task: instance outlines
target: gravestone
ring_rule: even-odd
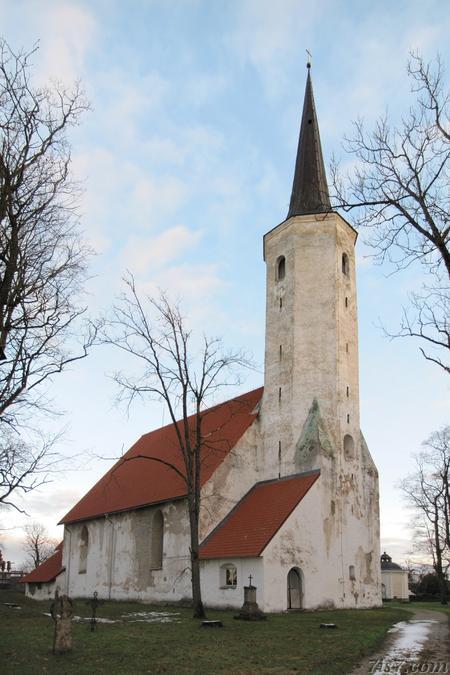
[[[54,633],[53,654],[69,652],[72,648],[72,627],[73,605],[72,600],[66,595],[59,596],[59,592],[56,591],[54,600],[51,605],[50,612],[54,622],[55,628]]]
[[[97,591],[95,591],[92,598],[85,603],[90,606],[92,610],[92,616],[90,620],[90,626],[91,632],[94,632],[97,624],[96,615],[97,609],[99,605],[103,604],[103,601],[99,600]]]
[[[244,602],[239,614],[234,617],[236,619],[252,621],[266,620],[266,616],[259,608],[256,599],[257,586],[252,585],[252,577],[250,574],[249,579],[249,586],[244,586]]]

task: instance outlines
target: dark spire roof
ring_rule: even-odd
[[[308,73],[306,85],[303,110],[293,184],[288,217],[313,213],[321,213],[331,211],[327,182],[321,147],[318,123],[315,108],[310,71],[310,64],[308,63]]]

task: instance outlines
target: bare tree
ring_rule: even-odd
[[[450,168],[450,97],[445,87],[442,63],[439,56],[433,64],[426,64],[418,53],[412,53],[407,67],[415,100],[399,127],[392,126],[386,116],[378,121],[373,131],[368,133],[362,121],[355,122],[355,135],[351,138],[345,138],[344,147],[356,159],[356,167],[353,173],[342,178],[338,163],[333,160],[331,170],[336,205],[354,214],[354,224],[369,229],[368,243],[374,248],[377,262],[390,262],[396,270],[401,270],[418,261],[428,278],[421,291],[413,294],[410,307],[404,309],[400,329],[393,337],[412,336],[420,339],[423,356],[450,373],[450,251],[449,247],[450,225],[449,217],[450,195],[449,186]]]
[[[221,339],[203,337],[200,348],[196,351],[191,332],[187,328],[179,306],[171,303],[163,293],[156,299],[147,296],[141,300],[131,275],[125,279],[126,289],[113,309],[111,318],[106,321],[99,333],[100,340],[129,354],[139,366],[139,374],[134,376],[118,372],[113,376],[119,387],[119,400],[124,401],[130,406],[136,398],[147,398],[164,402],[177,437],[177,445],[182,461],[179,467],[159,457],[139,456],[124,461],[143,458],[164,464],[178,475],[185,483],[190,533],[190,554],[194,618],[205,617],[201,594],[199,556],[199,522],[201,499],[201,468],[206,448],[208,453],[213,451],[203,433],[207,402],[225,386],[239,383],[237,369],[248,364],[242,353],[223,352]]]
[[[32,58],[36,51],[14,53],[4,40],[0,39],[0,428],[3,435],[1,468],[17,477],[8,483],[12,489],[19,484],[24,487],[21,474],[30,476],[42,466],[48,447],[44,444],[41,451],[27,451],[27,444],[17,437],[9,436],[10,447],[5,446],[5,429],[18,431],[29,425],[31,417],[36,412],[48,411],[50,403],[46,385],[72,362],[85,357],[93,336],[80,337],[80,320],[86,309],[79,305],[79,297],[86,270],[87,251],[77,229],[77,202],[80,189],[70,176],[71,155],[67,135],[69,129],[78,123],[87,105],[78,84],[73,89],[34,87],[31,81]]]
[[[414,514],[413,525],[415,536],[415,545],[417,549],[427,552],[431,557],[435,571],[439,581],[441,600],[442,604],[447,604],[447,594],[446,575],[450,565],[450,533],[449,528],[450,506],[450,491],[449,487],[450,473],[450,427],[446,427],[434,433],[423,443],[424,449],[416,458],[416,468],[415,472],[403,480],[400,487],[406,499]]]
[[[50,557],[55,552],[55,548],[58,542],[50,537],[44,525],[36,521],[24,526],[25,538],[23,549],[26,555],[26,564],[34,569]]]
[[[0,441],[0,506],[12,507],[22,513],[26,512],[17,505],[17,499],[13,500],[13,493],[16,498],[20,492],[23,495],[48,482],[51,474],[55,472],[56,468],[61,462],[61,458],[55,450],[56,437],[45,438],[37,434],[33,435],[33,442],[27,442],[15,433],[5,429]]]

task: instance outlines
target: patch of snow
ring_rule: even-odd
[[[95,621],[96,623],[111,624],[116,623],[119,621],[106,618],[100,617],[96,617]],[[91,623],[92,619],[91,617],[84,617],[76,616],[77,615],[73,616],[72,620],[76,622],[87,622]]]
[[[120,620],[114,620],[106,618],[100,617],[96,617],[96,623],[100,623],[109,624],[120,622]],[[72,617],[72,621],[77,622],[91,622],[93,618],[89,617],[81,617],[76,615]],[[52,618],[52,617],[51,613],[47,612],[42,612],[43,615]]]
[[[144,612],[135,612],[123,614],[122,613],[121,618],[115,620],[102,617],[96,617],[96,623],[111,624],[120,622],[124,620],[128,622],[164,623],[178,622],[180,613],[170,612],[142,611]],[[81,617],[76,615],[71,619],[75,622],[92,622],[92,617]],[[50,617],[52,616],[49,612],[42,612],[43,615]]]
[[[179,618],[179,613],[171,612],[161,612],[151,611],[145,612],[135,612],[123,614],[122,618],[130,622],[164,623],[176,622],[180,620]]]

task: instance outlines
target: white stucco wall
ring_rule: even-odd
[[[202,594],[205,606],[225,609],[226,608],[233,608],[240,609],[244,601],[244,586],[249,586],[249,576],[252,575],[252,585],[257,586],[257,603],[263,602],[263,591],[264,585],[263,566],[263,562],[261,558],[221,558],[223,559],[205,560],[201,562],[201,572]],[[232,563],[237,569],[237,583],[236,588],[224,587],[222,584],[221,567]]]
[[[39,584],[35,583],[25,583],[25,595],[35,600],[48,600],[54,598],[56,590],[60,593],[64,593],[66,587],[65,572],[63,572],[57,576],[55,580],[47,583],[43,582]]]
[[[380,605],[378,475],[359,428],[359,378],[355,254],[356,233],[337,213],[290,218],[265,236],[265,259],[267,267],[267,283],[265,385],[260,421],[262,437],[260,466],[264,466],[269,478],[319,468],[322,472],[319,480],[288,521],[293,524],[288,530],[284,527],[264,553],[265,585],[265,604],[272,609],[278,606],[280,597],[286,598],[286,576],[290,566],[299,566],[305,574],[305,606],[312,608],[332,603],[336,606],[353,607]],[[277,263],[282,255],[286,260],[285,278],[277,280]],[[320,424],[308,426],[314,399],[318,404],[315,415]],[[343,451],[346,434],[353,439],[353,451]],[[342,272],[342,256],[348,255],[348,275]],[[350,566],[354,566],[356,579],[350,579]]]
[[[340,448],[345,434],[350,434],[356,440],[359,435],[359,378],[355,251],[356,233],[337,213],[294,217],[284,222],[265,236],[264,250],[267,269],[266,282],[266,330],[264,399],[262,405],[262,429],[264,443],[260,450],[264,454],[259,464],[265,467],[269,477],[291,474],[296,463],[295,449],[313,400],[317,400],[335,446]],[[277,263],[282,255],[286,260],[285,278],[277,281]],[[350,262],[348,275],[342,273],[342,256],[345,252]],[[277,454],[281,443],[281,459]]]
[[[346,540],[340,540],[340,521],[324,517],[324,510],[329,508],[330,497],[325,493],[321,484],[321,475],[263,552],[264,584],[264,597],[261,604],[264,611],[283,611],[287,609],[287,577],[291,568],[299,568],[302,577],[303,609],[313,609],[334,607],[341,608],[361,608],[381,605],[380,587],[379,578],[377,574],[378,558],[374,558],[374,563],[368,571],[367,554],[371,552],[372,542],[367,542],[367,534],[356,528],[346,534]],[[355,581],[349,578],[349,565],[355,566]]]
[[[220,465],[211,478],[202,489],[202,502],[200,514],[200,540],[202,541],[223,519],[261,477],[261,471],[257,464],[258,454],[258,448],[261,444],[260,422],[258,417],[236,444]]]
[[[189,562],[189,541],[185,500],[150,507],[66,526],[64,539],[63,562],[66,568],[66,592],[72,597],[89,597],[97,590],[100,598],[123,599],[135,599],[154,602],[177,602],[191,597]],[[161,569],[151,569],[151,535],[153,515],[160,508],[164,518],[163,563]],[[88,528],[89,540],[86,573],[79,573],[81,531],[84,526]]]

